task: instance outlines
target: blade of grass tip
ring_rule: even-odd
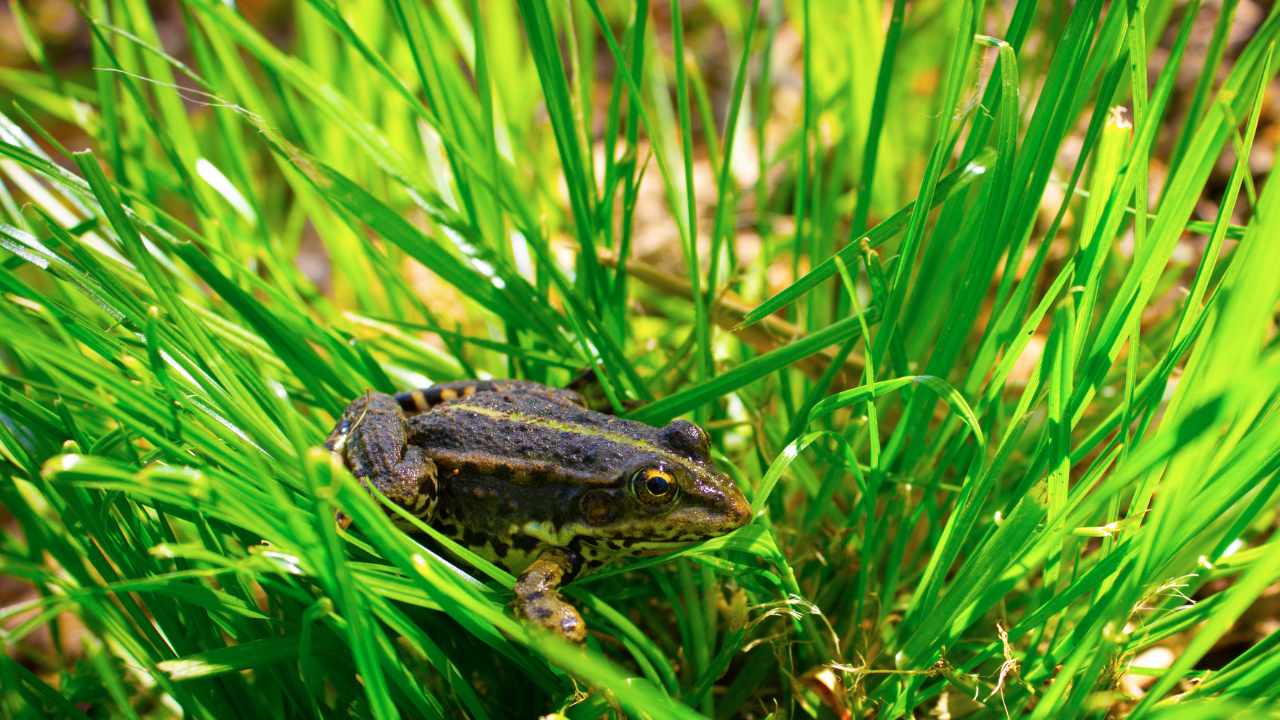
[[[1072,354],[1079,356],[1093,313],[1093,308],[1102,286],[1100,274],[1111,250],[1115,234],[1104,234],[1100,237],[1096,231],[1106,206],[1106,202],[1119,180],[1121,168],[1132,137],[1132,124],[1125,115],[1122,107],[1117,106],[1111,110],[1094,155],[1092,173],[1089,182],[1089,195],[1085,204],[1079,239],[1080,245],[1076,284],[1083,289],[1076,301],[1081,322],[1077,325]]]

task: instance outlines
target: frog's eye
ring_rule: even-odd
[[[671,501],[676,496],[677,486],[674,476],[665,469],[660,467],[653,467],[640,470],[633,477],[633,492],[640,501],[649,504],[662,504]]]

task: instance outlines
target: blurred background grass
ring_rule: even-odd
[[[248,697],[253,714],[530,716],[540,713],[753,716],[1184,713],[1260,712],[1276,699],[1276,514],[1275,249],[1263,205],[1280,131],[1270,7],[1257,3],[740,3],[557,5],[250,3],[66,3],[13,3],[0,22],[5,129],[4,500],[5,710],[10,712],[219,716]],[[593,365],[611,399],[651,423],[687,413],[713,430],[718,454],[760,511],[750,530],[676,561],[582,582],[575,591],[596,634],[588,657],[527,636],[499,611],[509,578],[460,567],[489,583],[479,592],[384,526],[366,505],[368,537],[336,537],[318,521],[350,487],[308,451],[352,394],[492,373],[561,384]],[[920,196],[940,211],[911,212]]]

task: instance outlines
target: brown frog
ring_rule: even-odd
[[[562,599],[557,589],[573,578],[618,558],[669,551],[728,533],[750,521],[750,507],[741,492],[710,460],[707,434],[695,424],[679,419],[659,428],[587,409],[580,394],[524,380],[451,382],[395,395],[368,393],[349,404],[325,445],[341,455],[350,472],[426,523],[516,575],[516,613],[573,641],[583,641],[586,628],[577,610]]]

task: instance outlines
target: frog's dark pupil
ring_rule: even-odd
[[[669,485],[666,479],[660,476],[650,476],[647,482],[649,491],[654,495],[665,495],[669,489]]]

